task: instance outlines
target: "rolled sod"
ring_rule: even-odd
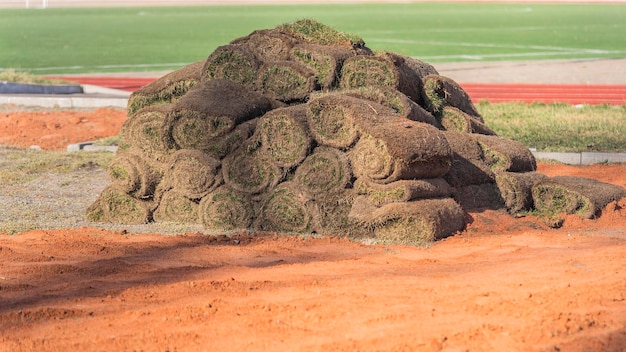
[[[212,191],[220,185],[222,181],[221,173],[219,173],[221,164],[219,160],[199,150],[182,149],[173,154],[166,168],[162,183],[159,188],[166,189],[173,189],[191,199],[198,200]]]
[[[427,123],[435,126],[439,126],[439,124],[433,115],[402,93],[397,90],[390,87],[362,87],[358,88],[341,91],[343,94],[372,101],[387,107],[391,108],[399,115],[408,119],[415,121]]]
[[[217,189],[206,196],[200,201],[198,212],[200,221],[206,229],[221,230],[245,229],[250,227],[254,218],[255,214],[254,202],[251,201],[248,194],[236,191],[226,186],[222,186]]]
[[[333,46],[314,44],[297,44],[291,51],[290,56],[291,60],[298,62],[310,68],[314,72],[318,84],[322,90],[328,90],[336,86],[338,82],[339,72],[341,66],[346,59],[357,54],[355,52],[351,46],[345,46],[333,45]]]
[[[329,26],[314,20],[306,18],[277,26],[276,29],[306,43],[334,46],[338,46],[340,45],[352,47],[358,49],[364,46],[363,40],[357,36],[341,32]]]
[[[436,115],[440,115],[445,106],[452,106],[476,118],[481,122],[485,122],[482,117],[475,107],[466,91],[452,79],[441,75],[432,74],[423,77],[423,90],[422,95],[426,109]]]
[[[254,54],[261,62],[272,61],[286,60],[289,58],[291,50],[298,40],[294,37],[281,31],[280,29],[276,28],[272,29],[266,29],[256,30],[246,36],[232,40],[229,44],[234,45],[238,45],[242,44],[251,49]]]
[[[433,126],[401,118],[366,127],[363,135],[349,154],[353,171],[356,177],[383,184],[405,179],[426,179],[442,177],[449,169],[453,161],[453,153],[443,133]]]
[[[407,202],[396,202],[387,204],[380,207],[375,207],[364,198],[358,197],[354,202],[350,217],[356,221],[371,229],[376,238],[387,241],[423,245],[427,244],[439,239],[444,238],[464,229],[465,225],[465,214],[462,208],[451,198],[431,199],[426,199]]]
[[[266,231],[276,231],[300,233],[310,232],[314,225],[313,222],[314,217],[312,213],[314,209],[309,198],[306,197],[298,184],[291,182],[283,182],[271,191],[264,200],[261,208],[259,217],[255,223],[255,228]]]
[[[216,79],[199,83],[184,96],[177,101],[164,122],[164,144],[181,149],[196,149],[200,146],[210,144],[215,138],[223,136],[232,131],[237,125],[260,116],[272,109],[273,105],[272,101],[259,93],[251,91],[242,85],[228,80]]]
[[[541,214],[549,216],[561,213],[573,214],[577,214],[582,218],[589,219],[597,217],[605,206],[612,201],[616,201],[626,196],[626,190],[619,186],[602,182],[592,179],[573,176],[557,176],[547,178],[536,184],[532,189],[532,195],[535,207]]]
[[[199,222],[198,215],[198,202],[190,199],[184,194],[175,189],[171,189],[164,192],[160,197],[158,206],[154,212],[153,219],[156,222],[168,222],[187,223],[191,224]]]
[[[144,156],[140,150],[130,148],[116,154],[108,169],[109,175],[113,185],[121,191],[137,198],[141,198],[145,199],[153,197],[158,184],[161,182],[163,175],[163,170]]]
[[[225,183],[234,190],[253,195],[258,195],[270,191],[283,179],[285,172],[275,164],[270,156],[260,150],[255,141],[249,140],[222,160],[222,172]]]
[[[348,188],[329,193],[320,194],[313,199],[311,203],[312,208],[311,212],[313,217],[314,231],[321,234],[327,234],[335,236],[348,236],[357,235],[364,231],[363,227],[354,226],[354,222],[349,217],[355,195],[352,189]]]
[[[390,87],[398,90],[416,102],[420,101],[421,97],[420,85],[416,80],[415,75],[404,63],[403,59],[399,56],[389,52],[382,52],[375,55],[359,55],[346,59],[341,69],[339,87],[342,89],[350,89],[363,87],[376,86]]]
[[[232,152],[248,140],[255,132],[259,118],[256,118],[237,125],[234,130],[222,136],[214,138],[205,144],[201,144],[196,147],[198,149],[218,159],[222,159]]]
[[[527,210],[531,210],[534,207],[532,195],[533,186],[548,177],[536,172],[513,173],[511,172],[496,172],[495,177],[496,183],[505,205],[509,213],[514,214]]]
[[[442,178],[434,179],[408,180],[402,180],[383,185],[365,181],[361,179],[356,180],[353,187],[356,194],[367,197],[368,201],[377,207],[387,204],[397,202],[406,202],[417,199],[438,198],[448,198],[452,196],[455,190]]]
[[[318,89],[315,73],[312,69],[298,62],[284,60],[282,61],[272,61],[264,63],[259,69],[256,79],[256,90],[268,97],[277,100],[285,102],[303,101],[313,92]]]
[[[150,106],[141,109],[129,116],[122,126],[121,133],[124,142],[133,148],[140,149],[147,158],[154,160],[160,163],[164,163],[174,150],[164,143],[163,128],[166,116],[174,105],[167,103]]]
[[[359,99],[342,95],[328,95],[314,98],[307,103],[309,111],[308,114],[308,121],[311,132],[317,142],[322,145],[338,148],[347,148],[351,146],[358,140],[360,133],[355,120],[361,108],[364,104]]]
[[[489,209],[496,210],[505,208],[504,200],[496,183],[483,183],[485,184],[469,185],[456,188],[456,192],[454,198],[465,210],[480,211],[480,210]]]
[[[485,161],[483,150],[475,139],[471,138],[470,134],[461,132],[451,131],[445,131],[443,133],[450,146],[453,151],[453,161],[448,171],[443,177],[448,183],[454,187],[462,187],[471,185],[495,182],[495,176],[493,172]]]
[[[497,136],[474,134],[467,134],[472,138],[478,142],[483,151],[485,161],[490,168],[495,171],[523,172],[536,171],[536,161],[534,156],[530,150],[522,143],[509,139]]]
[[[134,92],[130,96],[128,101],[127,108],[129,116],[141,109],[148,106],[171,103],[174,100],[184,95],[190,89],[201,80],[202,74],[202,69],[205,63],[205,59],[191,64],[167,74]]]
[[[219,47],[208,56],[202,69],[201,81],[220,79],[229,80],[241,84],[250,89],[254,88],[257,72],[262,63],[255,54],[254,47],[247,44],[230,44]]]
[[[300,186],[301,190],[306,193],[309,197],[316,198],[324,195],[338,193],[348,186],[352,178],[352,174],[349,160],[346,154],[338,149],[320,146],[316,148],[304,161],[296,170],[293,181]]]
[[[132,224],[143,224],[149,222],[152,216],[152,210],[154,206],[153,202],[134,198],[125,192],[114,186],[107,186],[101,193],[94,203],[91,204],[86,211],[86,216],[88,220],[95,222],[102,222]]]
[[[290,168],[297,166],[306,158],[312,148],[313,140],[307,122],[307,107],[303,104],[291,106],[272,110],[261,117],[258,122],[255,135],[260,141],[262,150],[273,159],[276,165],[281,167]]]
[[[440,124],[445,130],[488,135],[496,135],[496,133],[475,117],[471,116],[456,108],[451,106],[447,106],[443,108],[440,120]]]

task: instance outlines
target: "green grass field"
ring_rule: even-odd
[[[206,58],[215,48],[256,29],[269,28],[306,17],[315,19],[344,32],[361,36],[369,47],[376,50],[389,50],[431,62],[552,59],[601,58],[626,58],[626,6],[617,4],[442,3],[399,3],[391,4],[263,5],[237,6],[130,8],[5,9],[0,11],[0,70],[11,68],[40,74],[158,70],[176,69],[186,64]]]

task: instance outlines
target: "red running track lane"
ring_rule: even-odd
[[[545,84],[498,84],[476,83],[459,83],[474,102],[487,101],[494,103],[502,102],[547,103],[587,104],[594,105],[601,104],[622,105],[626,104],[626,85],[605,85]],[[55,76],[49,78],[58,78],[83,84],[87,84],[133,92],[157,79],[158,78],[132,77],[123,77]]]

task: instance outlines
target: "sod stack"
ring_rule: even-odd
[[[608,202],[624,195],[623,189],[579,180],[551,179],[537,173],[534,155],[521,143],[499,137],[486,124],[464,90],[452,79],[439,75],[434,67],[419,60],[390,52],[372,52],[359,37],[347,35],[312,20],[303,20],[269,29],[259,30],[216,49],[207,59],[179,69],[134,92],[129,101],[129,117],[121,131],[123,140],[110,168],[111,183],[86,212],[92,221],[131,223],[164,222],[196,223],[216,231],[244,229],[296,233],[317,233],[375,238],[406,243],[426,243],[455,233],[466,227],[465,211],[488,208],[505,209],[513,213],[531,210],[538,203],[544,212],[576,212],[591,218]],[[583,185],[585,193],[575,193]]]

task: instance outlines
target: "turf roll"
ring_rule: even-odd
[[[348,188],[329,193],[321,194],[314,198],[312,204],[312,212],[314,227],[313,232],[335,236],[355,236],[364,231],[363,228],[358,228],[349,217],[355,195],[352,189]]]
[[[354,50],[349,46],[309,44],[298,44],[291,50],[290,57],[292,61],[298,62],[310,68],[315,73],[315,77],[320,88],[324,90],[328,90],[336,86],[338,82],[339,72],[341,66],[346,59],[355,55]]]
[[[454,198],[465,210],[472,211],[479,211],[487,209],[496,210],[505,208],[505,202],[496,183],[489,183],[470,185],[456,188]]]
[[[130,96],[128,101],[127,108],[129,116],[141,109],[147,106],[170,103],[174,100],[182,96],[190,89],[201,80],[202,74],[202,69],[205,63],[205,60],[193,63],[167,74],[134,92]]]
[[[108,169],[109,175],[112,181],[112,185],[121,191],[134,197],[144,199],[153,197],[158,184],[161,182],[163,175],[163,170],[144,156],[140,150],[131,148],[118,152],[115,156]]]
[[[269,61],[287,60],[290,56],[291,49],[297,44],[297,39],[290,35],[283,32],[276,28],[272,29],[266,29],[256,30],[246,36],[232,40],[229,44],[234,45],[245,45],[252,50],[256,57],[262,62]]]
[[[293,181],[300,186],[301,190],[310,197],[316,198],[326,194],[332,194],[340,192],[348,186],[352,178],[352,174],[348,156],[343,152],[334,148],[321,146],[316,148],[304,161],[296,170]]]
[[[422,95],[426,109],[437,116],[441,114],[445,106],[452,106],[476,118],[481,122],[485,122],[482,117],[475,107],[466,91],[452,79],[441,75],[432,74],[423,77],[423,90]]]
[[[264,200],[260,212],[258,220],[255,224],[255,228],[266,231],[276,231],[298,233],[305,233],[310,232],[314,225],[313,222],[314,217],[311,211],[314,211],[310,199],[305,196],[299,184],[291,182],[283,182],[271,191]]]
[[[255,80],[258,70],[262,63],[255,54],[254,48],[246,44],[227,44],[219,47],[208,56],[202,69],[201,81],[220,79],[229,80],[241,84],[250,89],[254,89]]]
[[[404,179],[438,178],[444,175],[448,170],[453,161],[453,153],[443,133],[436,128],[430,125],[402,118],[398,118],[367,127],[363,133],[367,133],[356,144],[349,154],[354,174],[358,178],[363,178],[370,181],[384,184]]]
[[[205,144],[201,144],[197,146],[197,149],[202,151],[216,158],[221,160],[240,146],[254,134],[259,118],[254,118],[256,119],[249,120],[240,124],[233,130],[222,136],[214,138]]]
[[[485,161],[490,168],[495,171],[523,172],[536,171],[536,161],[534,156],[530,150],[522,143],[509,139],[497,136],[474,134],[467,134],[472,138],[478,142],[483,151]]]
[[[307,124],[307,107],[303,104],[293,106],[275,109],[265,114],[259,119],[255,133],[255,138],[259,138],[261,145],[261,149],[274,160],[275,164],[280,167],[291,168],[300,164],[306,157],[312,148],[313,140]]]
[[[107,186],[100,194],[96,201],[90,205],[86,211],[86,216],[89,221],[98,222],[118,223],[127,224],[143,224],[150,221],[152,215],[151,210],[153,207],[153,202],[135,198],[125,192],[114,186]]]
[[[534,172],[514,173],[510,172],[496,172],[495,177],[496,183],[507,210],[512,214],[516,214],[520,212],[533,209],[534,205],[532,195],[532,190],[535,185],[546,178],[548,177],[540,173]]]
[[[375,55],[359,55],[348,58],[344,63],[341,69],[339,87],[343,90],[363,87],[376,86],[390,87],[398,90],[416,102],[420,101],[421,97],[421,92],[419,84],[414,78],[415,74],[405,65],[401,57],[389,52],[382,52]]]
[[[169,146],[164,144],[163,127],[166,117],[172,108],[172,104],[162,104],[145,107],[130,115],[121,128],[121,135],[125,144],[133,148],[140,149],[147,158],[154,160],[160,163],[164,163],[173,151]]]
[[[161,222],[194,223],[198,223],[198,202],[190,199],[184,194],[175,189],[171,189],[164,192],[160,197],[158,206],[154,212],[153,219],[156,222]]]
[[[341,32],[329,26],[312,19],[307,18],[277,26],[276,29],[297,39],[298,41],[313,44],[336,46],[346,46],[354,48],[357,50],[362,50],[369,51],[364,46],[363,38]]]
[[[342,93],[346,95],[368,100],[372,101],[392,109],[399,115],[411,120],[430,124],[435,126],[439,126],[439,124],[433,115],[402,93],[397,90],[390,87],[362,87],[343,91]]]
[[[484,160],[484,154],[482,149],[476,140],[475,140],[467,133],[452,131],[444,131],[443,133],[450,146],[453,151],[453,161],[449,170],[443,177],[448,183],[454,187],[461,187],[476,184],[491,183],[495,182],[495,175]]]
[[[245,229],[250,227],[255,216],[254,204],[251,200],[248,194],[236,191],[226,186],[221,186],[214,191],[203,198],[200,202],[198,211],[200,221],[206,229],[221,230]]]
[[[318,88],[314,70],[298,62],[283,60],[285,61],[272,61],[264,63],[259,69],[256,79],[256,89],[267,97],[284,102],[303,101],[314,91]]]
[[[253,137],[222,160],[222,174],[225,182],[228,186],[237,191],[252,195],[260,195],[273,189],[284,177],[284,171],[275,164],[270,156],[262,152]]]
[[[602,182],[592,179],[573,176],[557,176],[547,178],[536,184],[532,189],[532,195],[535,207],[538,211],[544,215],[553,215],[561,213],[573,214],[577,214],[582,218],[588,219],[595,218],[608,203],[618,200],[626,196],[626,190],[619,186]]]
[[[319,144],[332,147],[345,149],[350,147],[358,140],[360,133],[355,120],[359,114],[359,109],[364,105],[360,99],[337,94],[333,94],[315,97],[312,97],[307,104],[308,108],[308,122],[312,135]]]
[[[385,184],[379,184],[365,181],[361,179],[357,179],[354,184],[353,188],[356,195],[367,197],[369,202],[378,207],[387,204],[397,202],[406,202],[417,199],[438,198],[444,198],[451,197],[454,193],[454,189],[442,178],[434,179],[408,180],[401,180]]]
[[[450,106],[445,106],[443,109],[440,120],[440,124],[445,130],[488,135],[496,135],[496,133],[475,117],[471,116],[457,108]]]
[[[375,237],[381,240],[395,242],[422,245],[426,245],[436,240],[444,238],[464,229],[465,225],[465,214],[462,208],[451,198],[425,199],[408,202],[396,202],[377,207],[373,206],[366,198],[357,197],[354,202],[350,217],[356,221],[371,229]]]
[[[182,149],[173,154],[167,166],[160,189],[173,189],[191,199],[198,200],[219,186],[222,182],[221,173],[219,173],[221,164],[219,160],[199,150]]]
[[[164,144],[181,149],[195,149],[202,145],[210,144],[215,138],[223,136],[229,133],[239,124],[260,116],[273,108],[273,102],[259,93],[249,90],[242,85],[231,81],[220,79],[216,79],[199,83],[184,96],[177,101],[164,122]]]

